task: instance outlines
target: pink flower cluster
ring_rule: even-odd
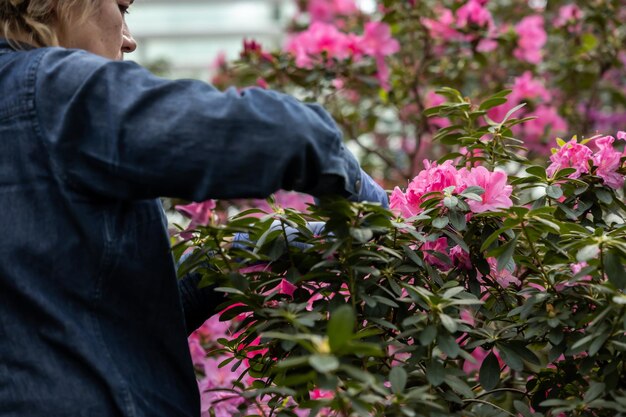
[[[490,52],[498,46],[492,38],[496,35],[496,27],[491,12],[486,8],[487,0],[469,0],[454,12],[444,7],[434,8],[437,15],[436,19],[423,18],[422,23],[428,30],[432,38],[437,40],[470,42],[480,38],[477,49],[482,52]],[[474,32],[478,30],[479,34],[469,32]]]
[[[195,202],[185,205],[178,205],[174,208],[186,217],[188,217],[191,221],[187,229],[180,235],[184,239],[190,239],[192,236],[191,231],[195,229],[198,226],[205,226],[209,224],[213,211],[216,207],[216,203],[215,200],[208,200],[201,202]]]
[[[513,117],[523,117],[532,116],[537,117],[525,123],[514,127],[514,133],[524,139],[526,147],[532,151],[543,154],[549,152],[549,145],[541,141],[548,131],[552,137],[567,133],[568,123],[558,114],[557,110],[552,104],[554,94],[545,87],[543,81],[534,77],[532,71],[526,71],[520,76],[515,78],[511,87],[512,92],[508,97],[507,103],[488,110],[488,116],[493,120],[498,122],[504,119],[507,112],[516,106],[524,102],[531,101],[535,106],[534,110],[530,112],[524,109],[517,112]]]
[[[544,28],[544,18],[539,15],[532,15],[524,18],[514,27],[518,35],[518,46],[514,51],[514,55],[517,59],[534,64],[538,64],[542,61],[543,55],[542,49],[547,41],[547,35]]]
[[[513,188],[507,184],[507,174],[500,171],[491,172],[480,166],[469,169],[465,168],[458,170],[450,160],[440,164],[424,160],[425,169],[418,174],[409,184],[405,193],[397,186],[390,197],[390,207],[406,218],[414,216],[424,210],[420,206],[424,201],[424,195],[434,192],[442,192],[449,187],[454,187],[453,194],[459,194],[469,187],[474,186],[480,187],[485,191],[481,196],[481,201],[469,200],[468,204],[472,213],[480,213],[488,211],[495,211],[511,207],[512,203],[510,196]]]
[[[559,10],[557,18],[554,19],[553,24],[556,27],[567,27],[569,32],[576,33],[581,30],[581,25],[580,23],[583,17],[583,13],[581,9],[575,4],[568,4],[562,6]]]
[[[594,143],[598,150],[594,152],[585,144],[577,143],[576,137],[562,146],[550,157],[551,163],[547,170],[547,174],[552,176],[561,169],[568,168],[573,168],[576,170],[568,177],[574,179],[580,177],[581,174],[593,172],[591,166],[595,167],[595,174],[601,178],[606,185],[614,189],[621,189],[624,184],[624,175],[617,171],[622,167],[622,158],[626,156],[626,151],[617,151],[613,145],[616,139],[612,136],[605,136],[594,139]],[[626,141],[626,132],[622,131],[617,133],[617,139]]]
[[[331,59],[344,60],[350,58],[354,61],[360,61],[365,55],[375,58],[378,70],[378,78],[384,88],[388,89],[389,70],[385,61],[385,57],[396,53],[400,48],[399,42],[392,37],[390,28],[387,24],[379,22],[370,22],[365,24],[363,35],[342,32],[334,25],[316,20],[307,30],[292,36],[285,49],[295,56],[296,66],[304,68],[311,68],[317,63],[322,62],[321,58],[325,55],[328,61],[322,63],[329,64]]]
[[[337,16],[347,16],[359,11],[354,0],[309,0],[307,7],[307,10],[310,16],[312,22],[323,22],[330,23],[334,21]]]

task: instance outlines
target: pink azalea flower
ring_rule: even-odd
[[[512,272],[505,268],[501,271],[498,271],[496,258],[487,258],[490,268],[489,277],[497,283],[504,288],[508,288],[512,284],[517,286],[521,285],[521,282]],[[479,273],[479,281],[483,278]]]
[[[555,19],[553,23],[554,27],[562,27],[570,25],[574,25],[571,30],[577,32],[580,27],[579,23],[583,17],[583,13],[581,9],[575,4],[568,4],[563,6],[559,10],[558,15]]]
[[[514,27],[518,35],[518,46],[514,51],[514,55],[517,59],[534,64],[539,64],[542,59],[542,49],[548,39],[544,27],[544,18],[540,15],[532,15],[524,18]]]
[[[560,170],[566,168],[576,168],[575,172],[568,176],[573,179],[581,177],[581,174],[589,172],[589,161],[592,156],[592,151],[585,145],[579,144],[575,138],[574,138],[557,150],[550,158],[552,162],[550,166],[546,169],[547,174],[551,177]]]
[[[290,282],[284,279],[283,278],[278,286],[278,292],[281,294],[285,294],[289,296],[293,296],[294,292],[299,288]]]
[[[435,39],[449,40],[457,38],[461,36],[457,31],[452,28],[454,26],[455,18],[452,11],[446,8],[441,7],[434,9],[438,15],[436,19],[423,18],[422,23],[428,30],[431,37]]]
[[[201,407],[202,417],[209,417],[213,411],[216,417],[230,417],[236,414],[238,410],[238,406],[244,401],[244,398],[229,391],[220,391],[219,388],[228,389],[233,388],[233,384],[239,376],[241,371],[232,373],[229,366],[219,368],[219,363],[225,359],[225,357],[218,358],[208,358],[204,363],[204,372],[206,377],[200,380],[198,384],[201,396]]]
[[[456,186],[460,185],[460,179],[457,171],[453,164],[453,162],[449,160],[440,165],[435,162],[424,160],[425,169],[420,172],[409,184],[406,193],[407,203],[411,209],[418,213],[422,211],[420,205],[423,201],[422,199],[425,194],[438,191],[442,191],[451,186]]]
[[[469,254],[458,245],[456,245],[450,249],[450,256],[452,260],[454,266],[461,269],[470,270],[472,269],[472,265]]]
[[[605,136],[595,140],[595,144],[598,146],[599,150],[593,157],[594,165],[597,167],[596,174],[602,178],[607,186],[616,189],[622,188],[624,184],[624,176],[616,172],[620,168],[622,153],[614,149],[613,144],[615,139],[611,136]]]
[[[377,76],[382,87],[388,91],[390,87],[388,83],[389,75],[389,70],[384,57],[394,54],[400,50],[399,42],[392,37],[389,25],[379,22],[370,22],[365,24],[364,34],[361,39],[360,46],[365,54],[369,55],[374,57],[377,65]]]
[[[209,200],[198,203],[195,202],[187,205],[179,205],[175,206],[175,209],[192,220],[186,230],[179,235],[184,239],[192,239],[192,231],[198,226],[204,226],[209,223],[213,210],[216,206],[215,200]]]
[[[195,202],[187,205],[179,205],[175,206],[175,209],[190,218],[193,226],[198,225],[206,225],[208,224],[213,210],[216,206],[215,200],[209,200],[199,203]]]
[[[472,327],[475,326],[475,319],[474,315],[470,310],[466,309],[462,309],[460,312],[459,316],[462,321]]]
[[[264,78],[260,77],[258,79],[257,77],[256,85],[261,88],[264,89],[269,89],[270,87],[266,80]]]
[[[585,275],[581,277],[575,282],[565,282],[556,284],[554,288],[558,291],[561,291],[566,288],[581,285],[582,282],[588,282],[592,280],[592,277],[589,275]],[[578,274],[585,268],[589,265],[585,262],[575,263],[570,265],[570,268],[574,276]]]
[[[409,205],[405,195],[399,187],[395,187],[390,197],[390,208],[399,215],[405,218],[409,218],[415,216],[417,213],[415,209]]]
[[[364,33],[361,42],[361,47],[364,52],[365,53],[372,56],[387,56],[398,52],[400,48],[399,42],[392,37],[390,28],[388,24],[379,22],[370,22],[365,24]]]
[[[432,242],[427,242],[423,244],[420,248],[424,255],[424,259],[427,263],[440,269],[444,271],[451,269],[451,265],[445,262],[428,251],[438,253],[447,254],[448,248],[448,243],[446,237],[442,237]]]
[[[307,9],[311,17],[312,22],[320,21],[328,23],[333,22],[338,15],[346,16],[359,11],[354,1],[355,0],[309,0]]]
[[[296,59],[296,65],[303,68],[312,68],[314,63],[314,59],[319,59],[322,53],[326,53],[328,58],[345,59],[350,55],[349,49],[350,41],[349,37],[344,33],[340,32],[334,25],[317,21],[313,23],[307,30],[299,33],[292,37],[287,45],[286,50],[294,54]]]
[[[617,139],[620,140],[626,140],[626,131],[619,131],[617,134]]]
[[[275,201],[278,206],[284,208],[289,208],[301,211],[307,211],[308,205],[314,203],[313,197],[305,194],[289,191],[281,190],[273,194]],[[265,199],[260,199],[258,200],[253,200],[254,207],[269,212],[273,210]]]
[[[499,171],[490,172],[481,165],[470,170],[463,168],[459,171],[464,187],[477,186],[482,187],[485,191],[481,196],[481,201],[468,200],[468,205],[473,213],[480,213],[488,211],[495,211],[511,207],[513,204],[510,198],[512,191],[512,186],[506,184],[508,177],[506,173]]]
[[[457,18],[456,23],[457,27],[462,28],[469,26],[485,27],[488,28],[493,26],[493,19],[491,13],[484,7],[484,3],[477,0],[470,0],[458,9],[456,13]]]
[[[552,99],[551,93],[547,90],[542,82],[534,77],[531,71],[526,71],[520,76],[515,78],[512,90],[513,90],[509,97],[513,101],[520,101],[523,99],[534,99],[539,98],[548,103]]]

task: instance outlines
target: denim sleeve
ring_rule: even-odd
[[[340,132],[331,117],[318,105],[304,104],[289,96],[255,88],[239,91],[232,89],[222,92],[201,81],[189,80],[170,81],[154,76],[135,63],[110,61],[85,52],[50,47],[43,56],[35,80],[35,103],[40,133],[48,147],[54,169],[61,178],[73,187],[85,192],[118,199],[139,199],[167,196],[199,201],[210,198],[264,197],[279,189],[295,190],[316,196],[336,194],[351,198],[359,195],[360,173],[358,162],[343,145]]]

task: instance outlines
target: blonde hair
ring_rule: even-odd
[[[95,12],[97,4],[100,0],[0,0],[0,26],[2,30],[1,35],[15,47],[19,49],[22,42],[36,47],[53,46],[59,46],[59,27],[71,27],[71,23],[81,22]]]

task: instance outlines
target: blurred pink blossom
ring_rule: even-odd
[[[517,59],[534,64],[539,64],[543,58],[542,49],[547,40],[547,35],[544,29],[544,18],[540,15],[532,15],[523,18],[514,28],[518,34],[518,46],[514,51],[514,55]]]
[[[388,83],[390,73],[384,57],[394,54],[400,50],[400,46],[398,41],[392,37],[390,27],[386,23],[376,22],[369,22],[365,24],[364,34],[360,41],[360,45],[364,53],[374,57],[377,65],[377,76],[382,87],[388,91],[390,87]]]
[[[580,28],[579,23],[583,17],[583,13],[581,9],[575,4],[568,4],[563,6],[559,8],[558,16],[554,19],[553,24],[556,27],[562,27],[571,25],[570,31],[574,32],[578,32]]]
[[[186,230],[179,235],[184,239],[189,239],[193,236],[191,232],[198,226],[207,226],[210,220],[212,213],[216,206],[215,200],[209,200],[202,202],[196,202],[186,205],[179,205],[175,206],[175,209],[192,220]]]
[[[365,24],[364,34],[361,40],[361,47],[364,53],[371,56],[387,56],[398,52],[400,48],[399,42],[392,37],[390,28],[388,24],[379,22],[369,22]]]
[[[520,102],[524,99],[535,99],[539,98],[545,102],[549,102],[552,98],[551,94],[545,87],[542,81],[533,77],[533,73],[530,71],[526,71],[520,76],[515,78],[512,88],[512,92],[508,99],[514,102]]]
[[[477,0],[469,0],[467,3],[460,7],[456,12],[456,23],[457,27],[462,28],[469,26],[473,26],[489,28],[493,26],[493,19],[491,13],[484,7],[485,3]]]
[[[212,213],[216,206],[215,200],[208,200],[203,202],[194,202],[190,204],[186,205],[179,205],[175,206],[175,209],[191,219],[190,229],[197,225],[207,225],[209,222]]]
[[[386,23],[378,22],[369,22],[365,24],[364,33],[361,37],[352,33],[341,32],[335,25],[315,20],[308,29],[291,37],[286,46],[286,50],[295,56],[296,65],[303,68],[312,68],[324,53],[328,59],[344,60],[350,58],[357,62],[365,55],[373,57],[377,66],[377,76],[383,88],[389,89],[388,80],[390,73],[385,60],[386,56],[396,53],[400,48],[399,42],[391,36],[391,29]]]
[[[541,142],[541,139],[547,135],[553,137],[566,134],[568,129],[568,124],[558,113],[555,107],[542,104],[537,107],[535,111],[524,116],[535,116],[536,118],[527,122],[522,125],[523,139],[527,148],[538,153],[546,153],[550,148],[548,144]]]
[[[554,153],[550,158],[551,164],[546,170],[547,174],[551,177],[560,170],[566,168],[573,168],[577,170],[573,173],[568,176],[573,179],[578,178],[584,173],[589,173],[589,161],[594,153],[585,145],[577,143],[576,138],[573,138]]]
[[[435,39],[449,40],[460,37],[460,33],[453,29],[455,18],[452,11],[443,7],[439,7],[434,10],[438,16],[434,19],[423,18],[422,23],[429,31],[430,36]]]
[[[354,1],[355,0],[309,0],[307,9],[311,17],[312,22],[320,21],[328,23],[332,23],[336,18],[338,16],[346,16],[359,11]]]
[[[296,65],[303,68],[312,68],[314,63],[314,59],[318,59],[325,52],[328,58],[345,59],[350,55],[349,50],[350,40],[348,35],[338,30],[336,26],[331,24],[316,21],[312,23],[308,29],[293,36],[288,42],[286,50],[294,54],[296,61]]]
[[[491,172],[481,166],[470,169],[462,168],[459,172],[464,187],[479,186],[486,191],[480,196],[482,201],[468,200],[468,204],[472,212],[476,213],[480,213],[488,211],[495,211],[511,207],[514,204],[510,198],[512,191],[512,186],[506,184],[508,177],[506,173],[499,171]]]

